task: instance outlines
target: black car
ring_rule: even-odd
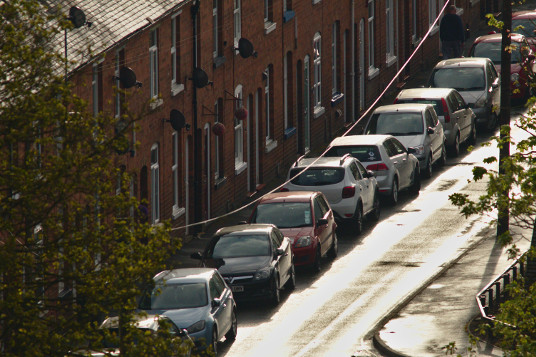
[[[203,253],[198,252],[191,255],[192,259],[200,259],[202,266],[212,267],[217,269],[231,288],[236,300],[270,299],[276,306],[280,301],[280,290],[285,286],[292,290],[295,286],[295,272],[290,240],[282,234],[278,228],[271,224],[246,224],[222,228],[217,231],[208,244]]]

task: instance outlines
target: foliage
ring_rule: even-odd
[[[43,11],[42,2],[30,0],[15,0],[0,2],[0,142],[0,284],[0,349],[5,356],[64,356],[87,345],[98,350],[103,336],[97,324],[106,316],[114,314],[121,316],[121,350],[127,355],[154,355],[159,353],[145,354],[134,348],[134,340],[142,346],[147,337],[129,323],[142,287],[151,283],[153,274],[164,268],[166,259],[180,246],[180,242],[170,240],[168,225],[152,226],[139,219],[138,208],[140,204],[130,193],[132,179],[127,171],[121,168],[119,152],[124,144],[124,133],[130,132],[143,113],[131,114],[126,106],[122,119],[101,115],[94,117],[87,112],[88,104],[73,95],[61,72],[64,63],[61,54],[55,51],[52,40],[67,27],[71,26],[62,14]],[[170,347],[165,339],[149,340],[152,352]],[[116,126],[118,119],[126,125]]]

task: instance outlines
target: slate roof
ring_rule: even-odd
[[[68,67],[70,72],[90,61],[97,55],[119,44],[135,34],[150,26],[169,14],[177,10],[192,0],[39,0],[50,11],[60,11],[68,16],[70,7],[76,6],[84,12],[87,22],[91,22],[91,27],[84,26],[67,31],[67,49],[69,61],[75,62]],[[59,52],[63,53],[65,41],[63,35],[57,39]]]

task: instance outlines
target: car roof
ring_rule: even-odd
[[[500,33],[496,33],[494,34],[489,34],[477,37],[474,42],[476,45],[476,43],[487,42],[501,42],[502,40],[502,34]],[[517,33],[512,33],[511,36],[511,41],[514,42],[521,42],[524,38],[525,36],[521,34]]]
[[[413,98],[431,98],[438,99],[446,97],[450,93],[456,89],[450,88],[411,88],[409,89],[404,89],[400,91],[396,98],[398,99]]]
[[[384,142],[387,138],[391,138],[391,135],[381,134],[372,134],[368,135],[353,135],[341,136],[333,139],[329,146],[337,146],[358,145],[379,145]]]
[[[285,192],[276,192],[265,195],[260,201],[259,203],[265,203],[286,202],[309,202],[312,196],[319,194],[319,192],[313,191],[289,191]]]
[[[481,67],[492,61],[488,58],[482,57],[465,57],[463,58],[453,58],[441,61],[436,64],[435,69],[440,68],[465,67]]]
[[[207,281],[211,277],[214,272],[213,268],[198,267],[200,268],[180,268],[169,270],[165,270],[157,274],[153,279],[156,280],[164,279],[168,282],[172,280],[180,280],[186,282],[202,282]]]
[[[264,233],[268,234],[276,227],[271,224],[251,223],[253,224],[244,224],[236,225],[220,228],[215,234],[215,236],[219,236],[231,233],[242,234],[260,233]]]
[[[536,10],[524,10],[522,11],[516,11],[512,13],[512,17],[513,19],[528,18],[535,18],[536,16]]]
[[[308,166],[314,162],[315,162],[311,167],[341,167],[349,159],[354,159],[351,155],[346,155],[343,157],[325,157],[316,158],[318,157],[312,158],[303,158],[298,160],[291,168]]]
[[[380,106],[374,110],[373,114],[381,113],[394,112],[423,112],[426,108],[431,107],[433,108],[433,105],[429,104],[417,103],[406,103],[402,104],[395,104]]]

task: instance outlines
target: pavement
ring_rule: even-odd
[[[396,303],[397,307],[386,319],[383,324],[373,335],[373,345],[382,356],[439,356],[450,354],[465,356],[503,356],[503,351],[488,341],[474,341],[468,327],[475,324],[479,314],[475,297],[480,290],[504,271],[511,262],[505,249],[495,243],[495,229],[491,227],[487,230],[482,232],[471,248],[465,251],[454,261],[447,265],[435,276],[405,301]],[[190,258],[191,253],[202,251],[213,233],[220,227],[236,224],[247,219],[251,211],[251,206],[202,225],[199,233],[186,235],[183,240],[183,246],[171,263],[181,267],[195,266],[198,262]],[[409,79],[404,88],[418,87],[426,82],[429,71],[421,71]],[[282,182],[282,178],[270,183],[249,200],[250,202],[275,188]],[[477,36],[487,33],[488,27],[482,22],[481,28],[472,31],[472,38],[466,42],[469,46]],[[390,93],[380,103],[391,103],[395,93]],[[529,242],[521,241],[517,244],[522,248]]]

